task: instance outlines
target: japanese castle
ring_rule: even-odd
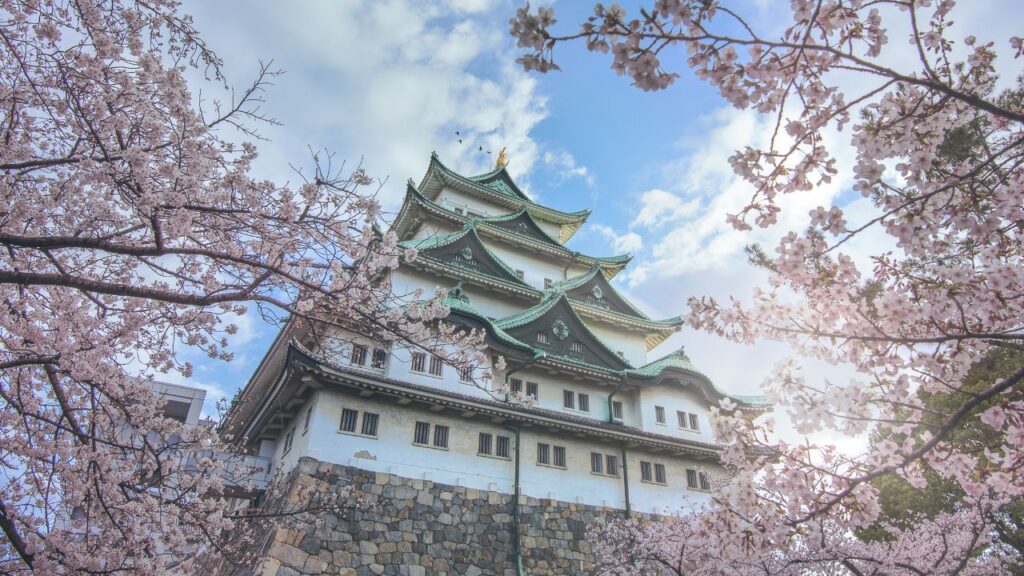
[[[505,366],[483,385],[437,357],[398,345],[382,344],[355,332],[344,336],[345,350],[319,351],[296,321],[286,325],[227,415],[221,430],[252,454],[270,459],[272,470],[288,473],[304,458],[382,473],[487,491],[649,513],[670,513],[706,500],[715,476],[723,473],[708,418],[710,407],[729,397],[752,417],[768,409],[763,398],[726,395],[679,350],[651,360],[649,353],[682,327],[680,318],[653,319],[628,301],[610,281],[630,263],[630,255],[603,257],[584,255],[565,246],[587,219],[591,211],[565,212],[535,203],[511,180],[502,154],[493,171],[468,178],[444,166],[435,153],[420,184],[408,183],[404,204],[390,228],[405,246],[416,248],[419,256],[390,273],[389,284],[396,293],[447,288],[448,322],[485,331],[491,359],[503,358]],[[502,390],[529,401],[508,401]]]

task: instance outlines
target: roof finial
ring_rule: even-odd
[[[675,353],[676,356],[684,360],[688,361],[690,360],[688,356],[685,351],[685,346],[680,346],[680,347]]]
[[[508,163],[507,154],[507,148],[503,146],[499,153],[495,163],[495,170],[506,167]]]

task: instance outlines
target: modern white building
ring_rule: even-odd
[[[418,257],[386,278],[396,293],[447,288],[450,322],[485,331],[492,358],[503,357],[506,367],[483,384],[437,358],[400,346],[385,345],[355,333],[342,335],[348,343],[343,351],[318,349],[298,322],[286,325],[227,415],[221,431],[251,453],[270,458],[275,470],[287,472],[303,457],[378,472],[489,491],[646,512],[669,513],[706,500],[710,482],[720,473],[719,452],[708,424],[709,408],[727,396],[680,351],[650,361],[648,353],[681,327],[680,319],[653,320],[631,303],[609,283],[631,261],[629,256],[593,257],[565,246],[591,212],[566,213],[534,203],[519,189],[501,163],[492,172],[467,178],[450,170],[434,155],[420,185],[409,182],[405,202],[391,228],[406,245],[418,249]],[[763,398],[729,396],[752,416],[768,408]],[[507,389],[532,398],[533,402],[508,402],[502,392]]]

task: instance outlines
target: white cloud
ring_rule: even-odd
[[[574,178],[578,178],[582,180],[589,186],[593,186],[595,182],[594,177],[586,166],[577,165],[574,157],[568,152],[564,150],[548,151],[544,153],[543,160],[544,164],[550,169],[558,175],[558,184]]]
[[[634,232],[627,232],[621,235],[617,234],[611,227],[596,224],[591,226],[593,230],[608,239],[613,249],[616,254],[629,253],[635,253],[641,250],[644,245],[643,238],[638,234]]]
[[[656,228],[693,215],[700,207],[701,202],[698,197],[687,201],[669,192],[658,189],[652,189],[641,194],[639,199],[641,208],[631,224],[632,227]]]

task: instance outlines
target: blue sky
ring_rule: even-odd
[[[770,245],[784,232],[804,225],[810,209],[837,199],[853,218],[870,214],[870,206],[849,192],[851,156],[846,148],[850,132],[830,135],[841,173],[830,186],[785,200],[782,222],[773,230],[742,234],[724,223],[749,195],[749,189],[732,174],[726,159],[734,150],[766,138],[769,120],[729,107],[712,89],[675,64],[682,76],[669,90],[644,94],[609,70],[609,56],[587,53],[581,44],[563,47],[556,58],[565,71],[541,76],[523,73],[513,62],[519,53],[507,33],[508,21],[520,3],[502,0],[455,0],[434,4],[405,0],[292,2],[224,0],[214,2],[185,1],[183,5],[214,50],[224,59],[230,85],[241,87],[252,80],[260,60],[271,60],[286,73],[266,95],[265,110],[284,124],[264,130],[258,174],[279,181],[296,179],[288,164],[308,165],[308,148],[326,148],[354,165],[360,161],[373,176],[387,179],[380,194],[386,208],[397,210],[407,179],[419,180],[434,149],[449,166],[468,174],[488,170],[498,149],[508,146],[511,173],[539,202],[566,210],[593,209],[588,225],[571,241],[571,247],[597,256],[628,251],[636,256],[631,269],[616,281],[651,316],[664,317],[685,313],[687,296],[746,297],[764,276],[747,265],[742,246],[755,241]],[[756,393],[773,364],[790,354],[784,347],[766,342],[752,347],[734,345],[704,334],[684,330],[653,353],[652,360],[684,344],[695,363],[723,388],[738,393]],[[194,383],[207,388],[212,396],[229,395],[245,383],[276,331],[254,317],[243,319],[239,338],[232,343],[237,359],[227,365],[197,358]],[[960,3],[959,21],[1005,40],[1018,18],[991,19],[991,14],[1014,12],[1014,0]],[[738,4],[762,30],[780,28],[789,9],[783,0],[739,0]],[[561,31],[573,30],[594,3],[573,1],[554,3]],[[868,236],[848,248],[862,262],[884,242]],[[811,365],[812,378],[842,378],[849,374]],[[896,48],[891,59],[898,62],[909,51]],[[207,86],[203,94],[215,95],[217,86]]]

